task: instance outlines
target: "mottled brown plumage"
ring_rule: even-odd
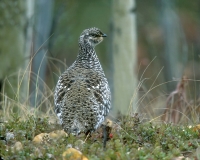
[[[101,42],[106,35],[101,32],[98,28],[91,28],[83,31],[79,39],[79,52],[76,61],[60,76],[56,86],[54,97],[55,105],[55,111],[58,116],[63,127],[66,132],[75,134],[76,135],[82,132],[88,133],[97,129],[104,120],[110,109],[111,94],[109,86],[103,70],[100,63],[95,51],[95,46]]]

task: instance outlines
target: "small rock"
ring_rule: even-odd
[[[8,141],[12,139],[14,139],[15,136],[14,135],[12,132],[7,132],[6,135],[6,141]]]

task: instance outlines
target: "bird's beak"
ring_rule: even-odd
[[[107,37],[107,35],[105,34],[103,34],[102,37]]]

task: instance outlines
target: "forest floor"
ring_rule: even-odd
[[[95,132],[94,131],[90,137],[87,137],[83,134],[78,136],[68,135],[63,131],[61,131],[61,127],[59,124],[50,122],[51,117],[41,118],[29,115],[28,114],[27,118],[22,120],[17,114],[13,114],[8,120],[0,122],[0,145],[1,151],[0,153],[1,159],[7,160],[46,159],[58,160],[63,159],[80,159],[85,160],[89,159],[96,160],[130,160],[134,159],[143,160],[165,160],[196,159],[200,159],[200,127],[196,126],[176,125],[163,123],[155,124],[149,121],[143,121],[139,114],[135,114],[132,116],[122,117],[116,122],[109,121],[108,128],[110,129],[109,134],[109,138],[105,150],[103,147],[102,129],[101,128]],[[68,152],[70,147],[81,152]],[[77,154],[82,156],[75,155]]]

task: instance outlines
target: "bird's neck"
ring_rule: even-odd
[[[101,66],[99,60],[95,51],[95,48],[88,43],[89,42],[83,41],[79,41],[79,52],[76,60],[76,64],[79,65],[80,65],[86,68],[101,68]]]

